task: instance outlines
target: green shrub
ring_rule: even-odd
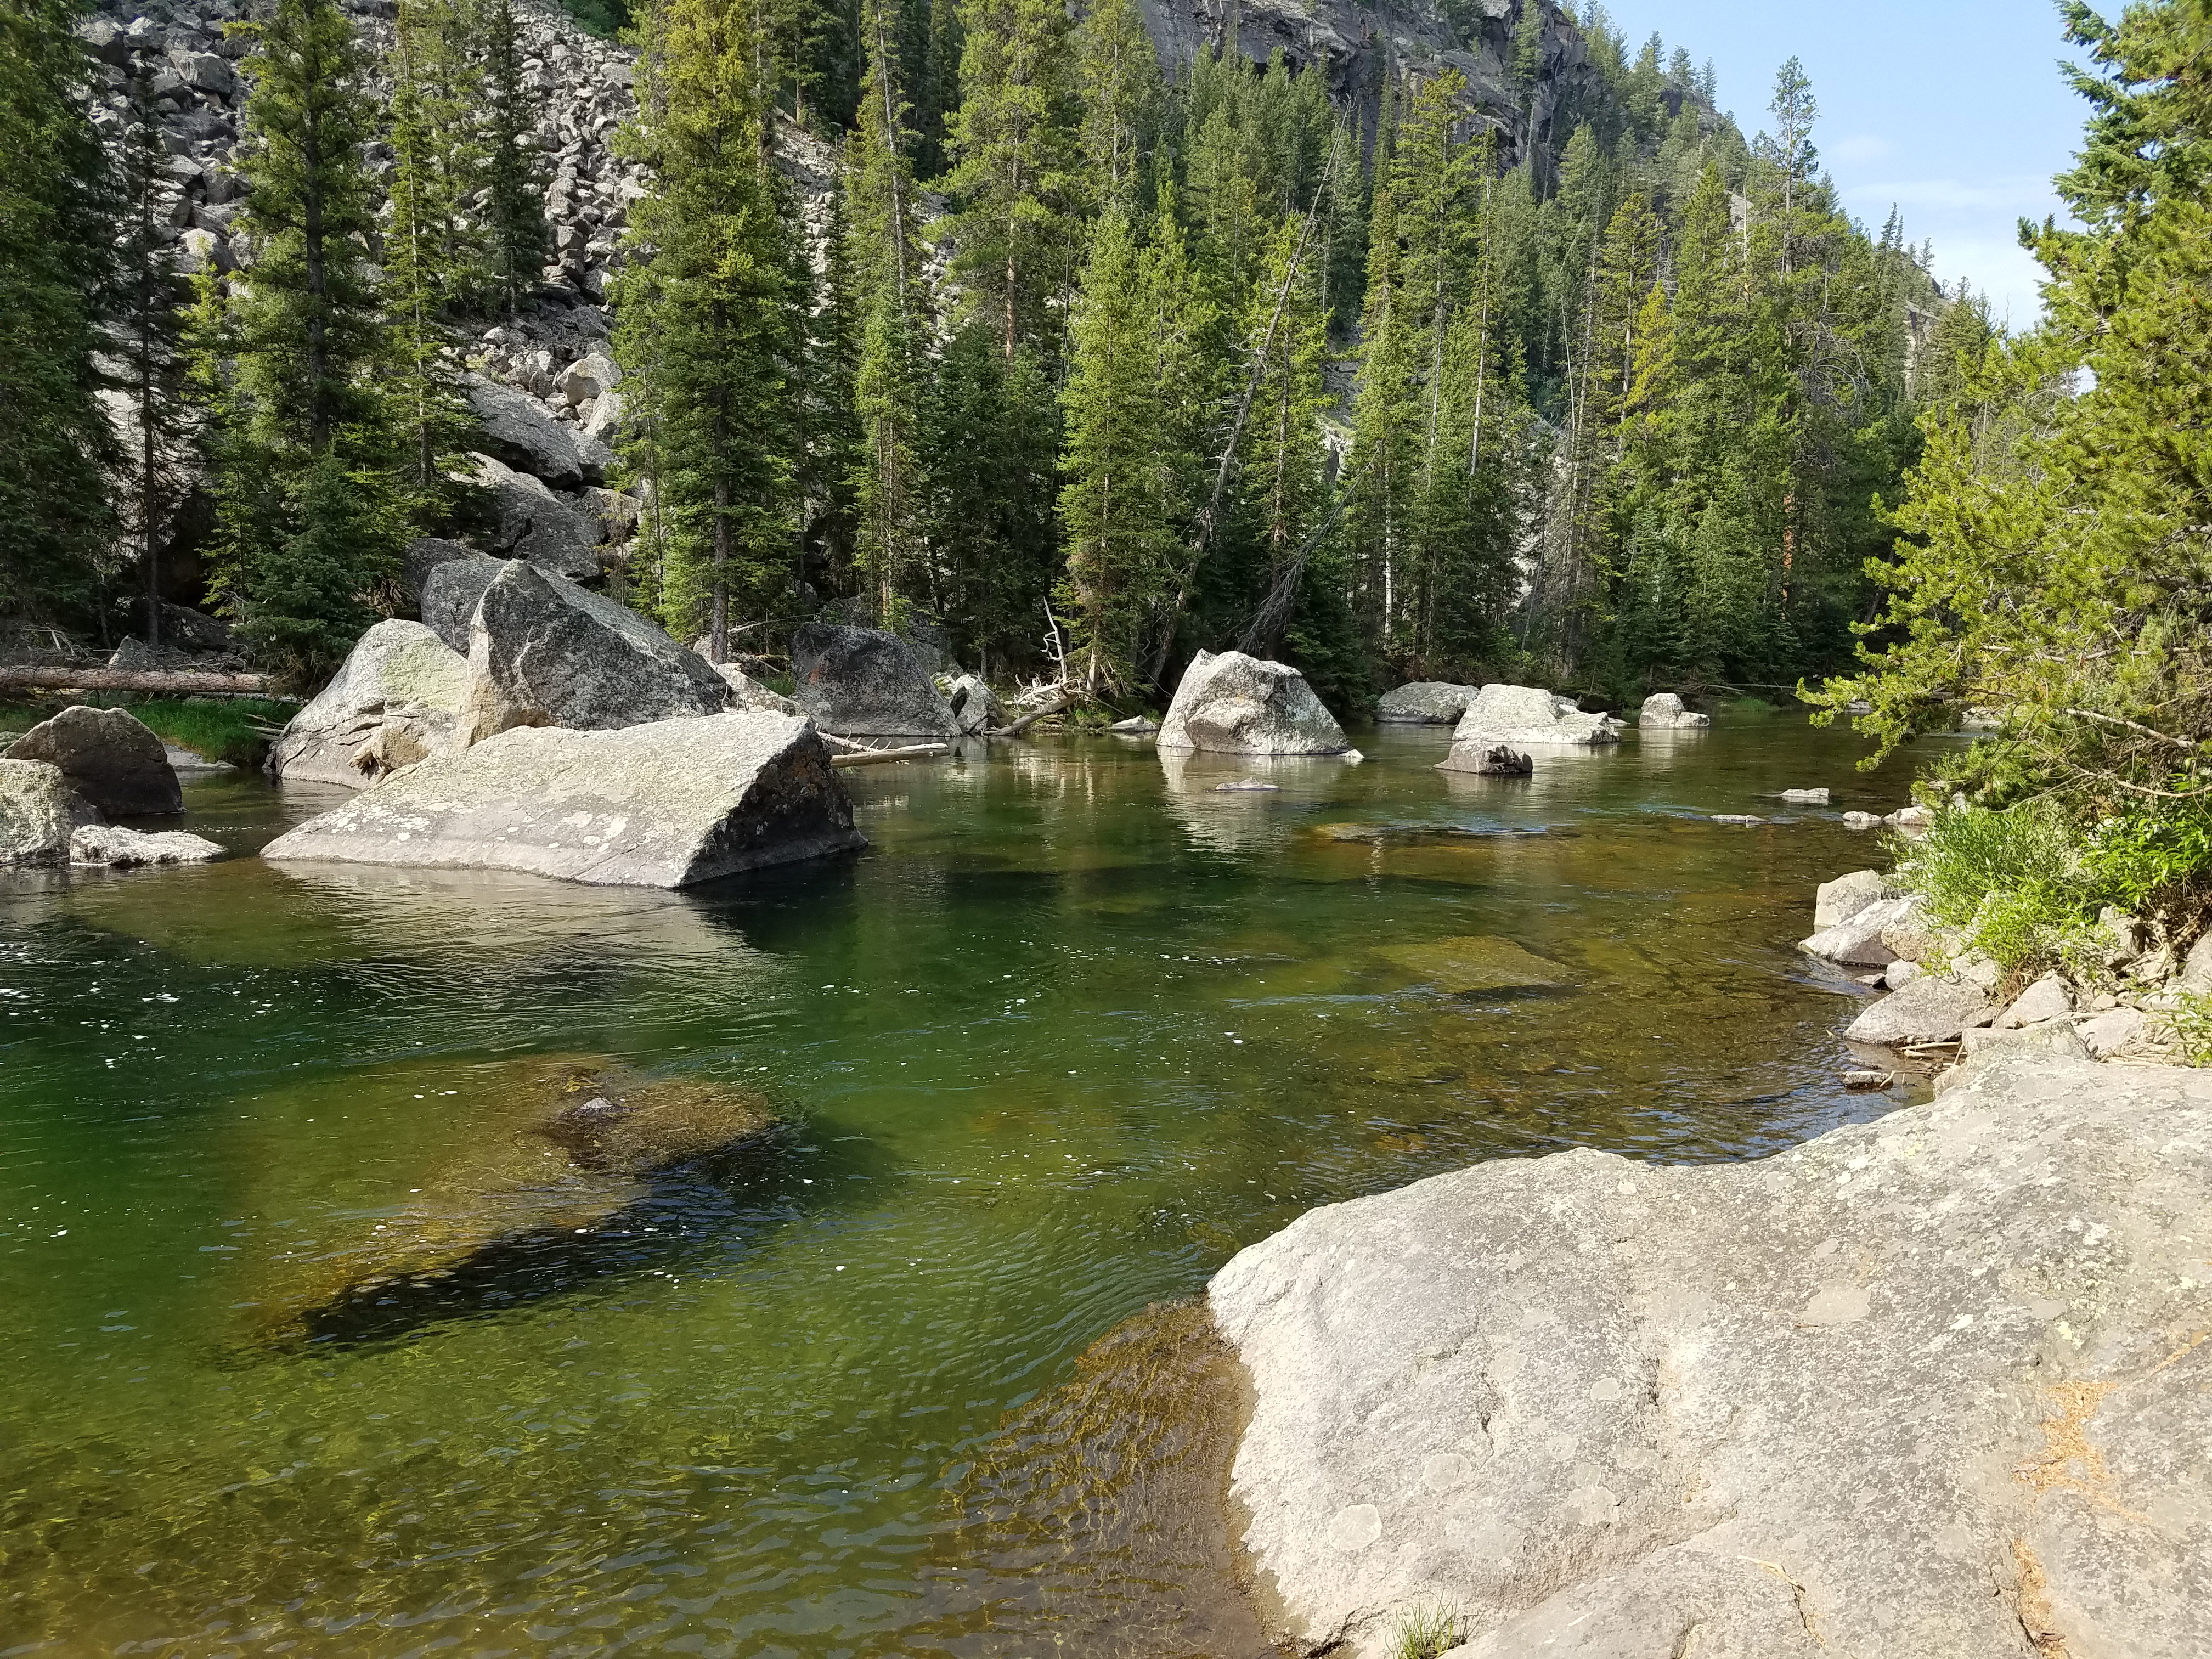
[[[1458,1612],[1444,1603],[1419,1604],[1398,1614],[1394,1621],[1387,1650],[1390,1659],[1435,1659],[1467,1640],[1463,1621]]]

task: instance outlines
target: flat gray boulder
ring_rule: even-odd
[[[1905,895],[1848,906],[1841,919],[1800,942],[1800,949],[1842,965],[1881,967],[1904,957],[1884,939],[1885,933],[1917,912],[1917,901]]]
[[[498,514],[498,526],[493,538],[495,551],[574,580],[591,579],[599,572],[604,528],[595,516],[556,495],[542,480],[488,455],[477,455],[475,482],[490,492]]]
[[[586,483],[602,483],[613,457],[604,445],[570,432],[535,399],[508,387],[472,377],[464,390],[470,406],[482,429],[486,451],[510,467],[534,477],[556,488],[574,489]]]
[[[957,734],[951,708],[906,641],[884,630],[810,623],[793,632],[791,648],[795,702],[824,730],[846,737],[906,736],[939,740]]]
[[[1622,724],[1608,714],[1581,713],[1573,700],[1540,688],[1492,684],[1483,686],[1455,728],[1453,744],[1492,745],[1502,743],[1518,748],[1531,746],[1595,746],[1618,743]]]
[[[1188,666],[1164,718],[1157,740],[1159,748],[1260,755],[1355,755],[1340,726],[1296,668],[1233,651],[1216,654],[1200,651]]]
[[[1897,990],[1869,1006],[1845,1030],[1845,1041],[1873,1046],[1903,1048],[1958,1041],[1966,1029],[1989,1022],[1996,1010],[1986,986],[1962,975],[1921,973]]]
[[[820,735],[803,716],[738,714],[672,719],[606,732],[521,727],[413,767],[269,843],[262,856],[276,862],[324,860],[441,868],[514,870],[590,884],[678,888],[747,870],[826,855],[866,845],[854,827],[851,800]]]
[[[957,732],[970,737],[981,734],[1005,723],[1005,717],[994,694],[981,678],[975,675],[962,675],[954,682],[946,696]]]
[[[471,551],[464,556],[442,562],[429,571],[422,586],[419,608],[422,622],[453,649],[464,654],[469,650],[471,624],[484,591],[510,562]]]
[[[264,769],[275,781],[334,784],[358,789],[380,774],[451,745],[469,690],[467,660],[422,623],[393,619],[377,623],[364,634],[330,684],[295,714],[272,744]]]
[[[1815,933],[1834,928],[1875,902],[1903,896],[1903,891],[1892,878],[1877,871],[1867,870],[1850,872],[1820,885],[1816,892]]]
[[[182,831],[143,832],[118,826],[87,823],[76,828],[70,839],[69,862],[76,866],[120,868],[205,862],[221,857],[225,850],[219,843]]]
[[[2212,1184],[2212,1073],[2109,1066],[2014,1046],[1978,1063],[1942,1097],[1754,1163],[1662,1167],[1588,1150],[1490,1164],[1311,1213],[1231,1261],[1209,1287],[1210,1310],[1249,1375],[1251,1409],[1232,1474],[1254,1569],[1271,1583],[1295,1650],[1379,1659],[1396,1618],[1441,1602],[1461,1615],[1464,1659],[1888,1659],[2071,1654],[2180,1659],[2212,1647],[2212,1278],[2204,1269],[2204,1194]]]
[[[1672,692],[1654,693],[1645,700],[1639,711],[1638,725],[1643,729],[1697,729],[1711,726],[1710,716],[1688,710],[1680,696]]]
[[[97,814],[76,793],[59,768],[46,762],[0,757],[0,866],[46,866],[67,861],[73,831],[82,823],[96,821]]]
[[[1375,719],[1380,723],[1456,725],[1478,694],[1478,688],[1449,683],[1421,682],[1404,684],[1385,694],[1378,702]]]
[[[512,561],[484,587],[471,620],[467,701],[460,721],[459,741],[474,742],[519,726],[550,726],[600,731],[720,712],[728,705],[730,690],[711,665],[623,605],[520,561]]]
[[[183,811],[181,788],[160,737],[125,710],[76,705],[67,708],[21,735],[8,750],[9,757],[20,762],[45,762],[59,769],[73,791],[100,813],[108,816],[172,816]]]

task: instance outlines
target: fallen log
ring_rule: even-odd
[[[1049,716],[1065,712],[1082,700],[1079,696],[1072,695],[1063,697],[1053,703],[1028,714],[1004,726],[990,729],[983,734],[988,738],[1009,738],[1020,735],[1033,724]]]
[[[268,677],[258,674],[203,670],[131,670],[97,666],[79,667],[0,666],[0,690],[126,691],[179,696],[269,696]]]
[[[832,768],[846,768],[944,756],[951,752],[951,745],[942,743],[921,744],[885,750],[864,750],[858,752],[833,754],[830,759]]]

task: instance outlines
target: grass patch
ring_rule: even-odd
[[[1463,1620],[1457,1611],[1444,1603],[1419,1604],[1399,1613],[1394,1620],[1386,1651],[1389,1659],[1435,1659],[1467,1640]]]
[[[257,769],[266,756],[270,740],[257,726],[283,726],[296,711],[296,704],[264,699],[139,698],[125,694],[94,694],[80,699],[0,702],[0,732],[22,732],[78,701],[94,707],[124,707],[169,744],[246,769]]]

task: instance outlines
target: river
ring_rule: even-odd
[[[1202,1319],[1176,1310],[1231,1253],[1313,1207],[1484,1159],[1593,1146],[1659,1161],[1753,1158],[1905,1100],[1844,1091],[1852,986],[1797,952],[1815,882],[1880,856],[1839,811],[1903,801],[1905,772],[1856,773],[1862,742],[1786,712],[1741,712],[1705,733],[1632,733],[1616,753],[1542,757],[1528,781],[1442,774],[1443,731],[1364,732],[1364,763],[1173,759],[1121,738],[1049,736],[947,762],[848,772],[869,852],[677,895],[581,888],[525,877],[223,863],[186,871],[0,878],[0,1656],[303,1654],[1108,1655],[1243,1659],[1253,1649],[1217,1510],[1231,1423]],[[674,1175],[608,1224],[538,1239],[448,1294],[365,1327],[275,1344],[257,1322],[279,1262],[374,1227],[483,1137],[518,1061],[576,1054],[757,1089],[791,1127],[738,1166]],[[236,777],[189,785],[187,826],[244,854],[332,798]],[[1825,784],[1835,809],[1784,809],[1777,791]],[[1720,811],[1786,818],[1757,829],[1713,824]]]

